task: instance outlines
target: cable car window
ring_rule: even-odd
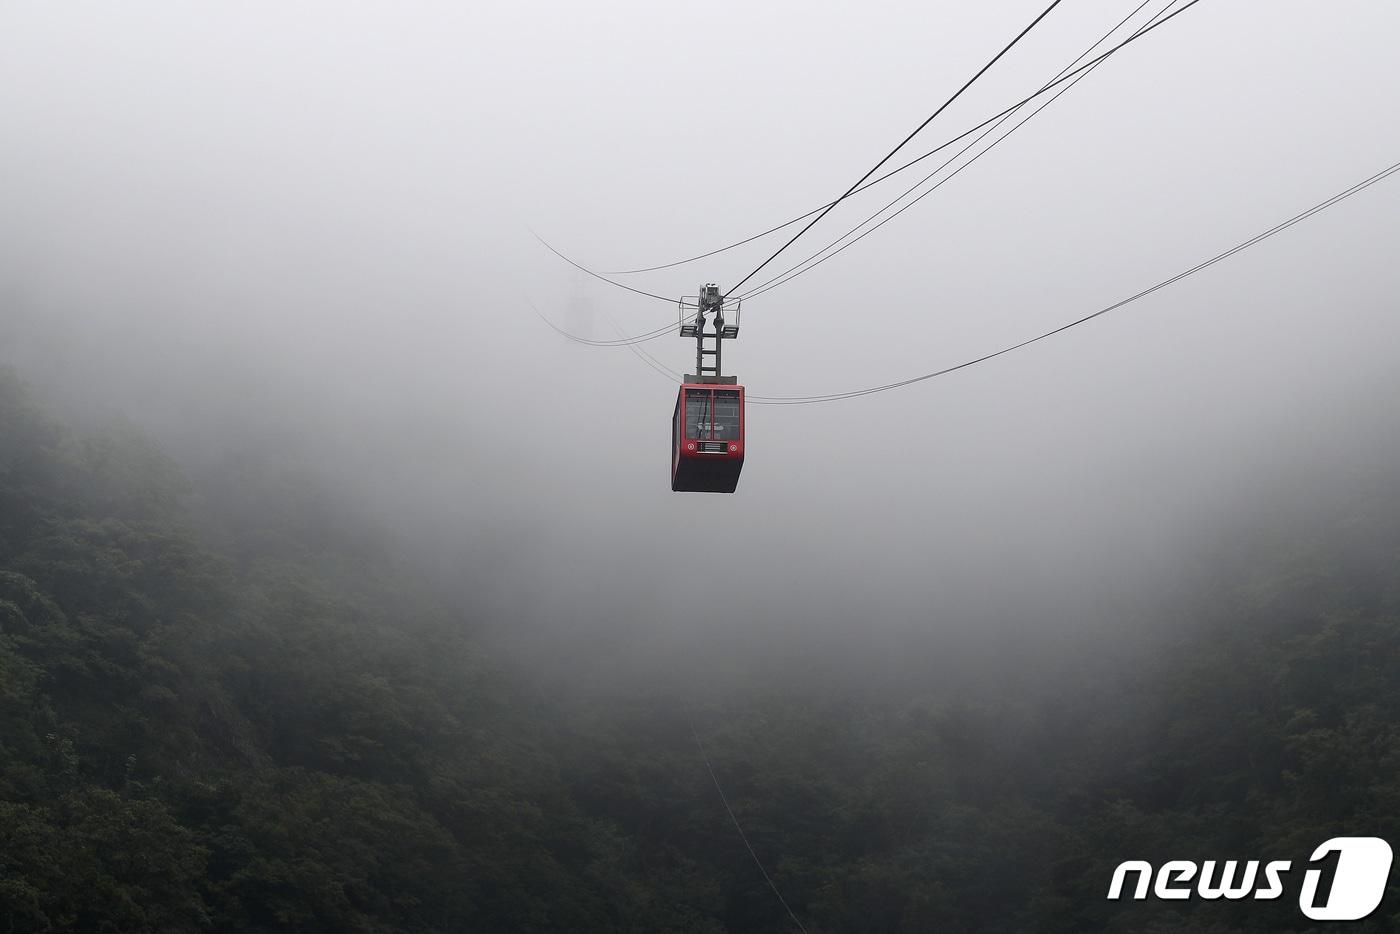
[[[691,439],[710,438],[713,427],[713,416],[711,404],[711,392],[707,390],[688,390],[686,394],[686,438]]]
[[[730,440],[739,439],[740,421],[740,402],[739,395],[736,391],[726,390],[717,390],[714,405],[714,438]]]

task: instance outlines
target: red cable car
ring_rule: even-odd
[[[744,388],[731,382],[723,383],[686,382],[680,387],[673,416],[671,484],[672,491],[731,493],[735,491],[744,459]]]

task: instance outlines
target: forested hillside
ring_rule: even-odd
[[[1117,651],[1043,637],[1067,662],[1051,686],[1018,678],[1012,665],[970,687],[861,693],[774,685],[695,705],[676,695],[586,697],[530,681],[527,670],[487,656],[474,607],[454,605],[306,482],[246,468],[217,478],[183,474],[153,443],[126,429],[77,433],[53,422],[12,375],[0,378],[0,931],[779,931],[793,928],[726,816],[691,732],[698,731],[751,842],[807,931],[1304,931],[1296,902],[1106,902],[1111,868],[1123,859],[1294,859],[1333,835],[1400,837],[1400,483],[1392,473],[1308,513],[1285,509],[1196,561],[1208,570],[1149,612],[1148,637]],[[1400,927],[1400,898],[1393,889],[1378,913],[1353,931]]]

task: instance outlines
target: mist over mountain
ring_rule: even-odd
[[[673,494],[663,480],[678,373],[692,368],[696,347],[667,333],[635,347],[581,347],[538,320],[593,341],[671,329],[680,296],[737,283],[782,242],[752,235],[829,202],[1038,16],[1045,4],[545,3],[173,6],[144,0],[126,5],[10,3],[0,16],[0,931],[1302,931],[1300,867],[1331,836],[1396,837],[1400,696],[1400,330],[1395,177],[1307,214],[1400,158],[1394,4],[1197,4],[1125,47],[1009,134],[938,169],[933,196],[783,287],[748,298],[724,365],[749,391],[743,479],[733,496]],[[900,153],[913,159],[1024,97],[1085,54],[1187,4],[1060,3]],[[1106,899],[1120,862],[1291,860],[1285,898]],[[757,280],[819,252],[917,180],[911,171],[842,202]],[[953,367],[1052,330],[1166,281],[1141,299],[1032,345],[901,389],[810,405],[766,405],[757,397],[839,394]],[[589,270],[659,268],[606,284],[546,250],[531,231]],[[1360,931],[1400,928],[1394,884]]]
[[[92,414],[79,432],[58,423],[11,372],[3,382],[1,662],[4,676],[0,910],[16,930],[171,930],[758,930],[782,928],[786,918],[738,840],[709,779],[707,757],[755,846],[808,930],[1220,930],[1303,930],[1292,903],[1244,913],[1233,903],[1196,902],[1174,909],[1102,901],[1106,879],[1120,859],[1263,853],[1304,861],[1311,845],[1360,825],[1384,837],[1394,820],[1400,536],[1393,438],[1356,438],[1340,471],[1297,468],[1144,577],[1085,596],[1052,588],[1014,620],[931,607],[924,627],[835,610],[812,616],[808,629],[763,619],[712,629],[718,647],[681,634],[663,612],[643,639],[644,619],[545,618],[493,588],[446,577],[405,537],[273,443],[181,463],[148,434]]]

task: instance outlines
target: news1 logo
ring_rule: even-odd
[[[1284,896],[1293,867],[1291,861],[1210,861],[1170,860],[1155,868],[1144,860],[1130,860],[1119,864],[1114,871],[1107,896],[1109,900],[1121,899],[1131,877],[1133,881],[1130,898],[1143,901],[1150,894],[1162,900],[1185,900],[1189,898],[1268,901]],[[1335,837],[1315,848],[1304,870],[1298,894],[1298,907],[1306,918],[1318,921],[1352,921],[1364,919],[1380,906],[1389,876],[1393,857],[1391,846],[1384,840],[1376,837]]]

